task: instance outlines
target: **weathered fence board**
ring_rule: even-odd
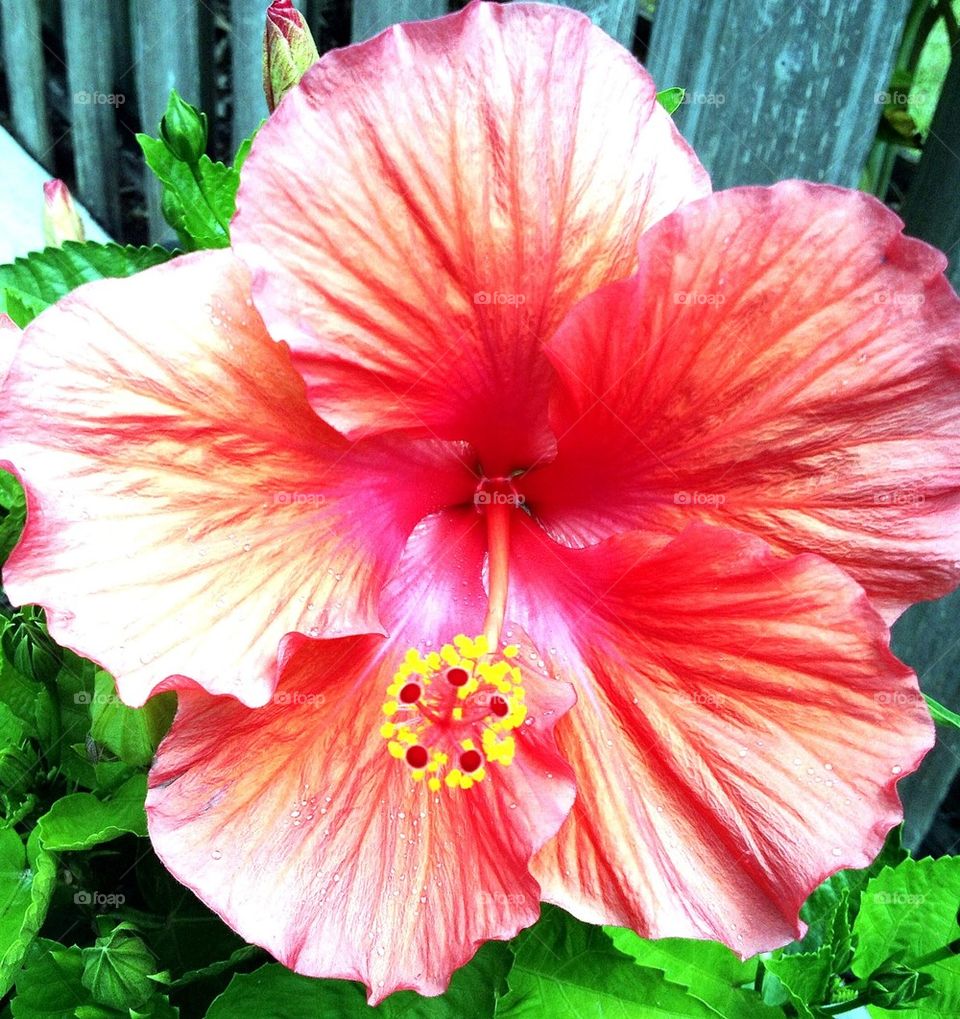
[[[743,184],[767,184],[790,175],[855,187],[882,112],[878,96],[886,90],[909,0],[825,0],[790,3],[774,0],[744,3],[739,0],[687,0],[681,3],[659,3],[654,20],[648,64],[661,89],[677,85],[687,88],[687,99],[676,115],[677,123],[710,172],[717,188]]]
[[[957,641],[956,621],[960,616],[960,591],[935,602],[914,605],[894,626],[893,651],[904,661],[918,671],[923,691],[943,703],[956,707],[960,684],[960,645]],[[925,759],[918,771],[903,781],[901,791],[905,807],[905,842],[915,850],[922,842],[960,769],[960,733],[938,725],[936,746]]]
[[[119,175],[119,144],[116,121],[117,104],[125,100],[125,95],[116,91],[113,26],[116,5],[113,0],[89,0],[84,4],[63,4],[63,23],[67,60],[68,97],[78,193],[96,218],[112,233],[120,234],[120,208],[117,200]]]
[[[232,126],[233,145],[235,149],[255,129],[267,113],[262,84],[262,50],[264,30],[264,0],[231,0],[232,82],[233,115]]]
[[[956,54],[953,59],[922,156],[902,210],[908,233],[920,237],[945,251],[951,259],[950,276],[954,286],[960,290],[960,201],[956,200],[960,193],[960,54]]]
[[[163,5],[150,0],[131,0],[130,17],[139,112],[144,132],[155,135],[171,90],[175,88],[184,99],[199,105],[201,96],[200,55],[200,5],[193,0],[167,0]],[[148,172],[146,173],[147,199],[151,238],[166,239],[172,235],[163,219],[160,209],[160,187]]]
[[[605,32],[629,48],[631,47],[639,14],[638,0],[544,0],[549,3],[561,3],[565,6],[581,11],[589,16],[593,22]]]
[[[369,38],[392,24],[403,21],[430,19],[446,13],[448,8],[447,0],[354,0],[352,12],[352,38],[355,42]]]
[[[38,161],[49,169],[52,165],[52,146],[44,92],[46,79],[42,42],[40,0],[0,0],[0,31],[3,37],[2,49],[11,103],[13,126],[22,144]]]

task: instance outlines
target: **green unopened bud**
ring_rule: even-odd
[[[4,656],[22,676],[46,684],[52,683],[59,673],[63,662],[63,651],[46,633],[41,610],[28,606],[16,612],[0,638],[0,645]]]
[[[160,132],[162,140],[177,159],[190,165],[195,165],[206,150],[208,134],[207,116],[185,101],[173,90],[170,95],[167,108],[160,125]]]
[[[269,112],[273,112],[285,94],[297,84],[306,72],[319,58],[317,47],[305,19],[289,0],[274,0],[267,12],[263,56],[263,75],[264,91]]]
[[[930,993],[934,978],[927,972],[920,972],[899,963],[893,963],[873,974],[867,983],[867,996],[871,1005],[890,1010],[894,1010],[905,1007]]]
[[[53,179],[43,184],[44,201],[43,218],[42,225],[45,245],[59,247],[66,241],[84,242],[85,238],[84,227],[69,190],[62,180]]]

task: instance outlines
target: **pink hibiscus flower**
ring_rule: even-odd
[[[321,59],[261,130],[244,170],[230,252],[196,253],[128,279],[83,286],[26,329],[2,396],[2,451],[27,488],[29,523],[3,577],[11,599],[44,605],[54,637],[107,667],[132,705],[165,688],[180,691],[180,711],[152,769],[147,810],[154,847],[172,871],[243,935],[302,973],[365,980],[373,1003],[400,987],[435,995],[484,939],[512,937],[550,900],[588,921],[628,925],[644,935],[715,937],[748,955],[799,935],[798,906],[829,872],[868,863],[902,813],[894,787],[932,745],[932,728],[913,674],[890,654],[882,616],[949,589],[960,573],[959,303],[943,277],[944,257],[901,233],[901,222],[878,202],[859,193],[799,182],[711,194],[707,176],[662,109],[648,74],[582,16],[554,6],[473,4],[459,15],[399,28]]]

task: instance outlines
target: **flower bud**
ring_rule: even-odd
[[[43,185],[44,198],[43,221],[43,237],[46,245],[59,247],[66,241],[84,241],[85,237],[84,227],[75,206],[69,190],[61,179],[52,179]]]
[[[878,1007],[891,1010],[904,1009],[914,1002],[930,994],[933,978],[930,973],[916,971],[900,963],[889,963],[886,968],[872,974],[868,982],[867,991],[870,1003]]]
[[[305,73],[320,57],[306,21],[289,0],[274,0],[267,12],[263,56],[263,75],[264,91],[268,108],[271,113],[286,93],[297,84]]]
[[[174,89],[169,96],[167,108],[160,125],[161,138],[171,152],[178,160],[192,166],[198,163],[206,148],[208,133],[207,116],[196,108],[182,99]]]

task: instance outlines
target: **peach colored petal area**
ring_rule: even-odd
[[[625,528],[675,534],[694,519],[756,533],[783,553],[815,552],[848,569],[889,617],[917,599],[945,594],[960,579],[960,304],[943,275],[945,257],[922,243],[902,236],[900,219],[863,193],[793,181],[766,188],[744,188],[716,194],[677,211],[641,237],[641,269],[634,278],[600,290],[575,309],[548,348],[563,383],[553,408],[560,449],[556,462],[528,477],[528,501],[555,534],[569,544],[590,543]]]
[[[20,328],[5,314],[0,313],[0,386],[5,380],[19,344]]]
[[[351,434],[400,428],[473,443],[488,473],[503,473],[553,449],[544,414],[549,370],[540,348],[575,301],[600,285],[635,271],[637,239],[651,224],[684,202],[710,191],[706,174],[655,98],[655,85],[638,63],[580,14],[555,5],[474,3],[459,13],[435,21],[398,25],[367,42],[326,54],[261,129],[244,169],[231,233],[238,255],[253,270],[255,302],[272,335],[289,343],[313,405],[330,423]]]
[[[470,788],[431,789],[414,779],[407,761],[390,756],[380,731],[388,683],[408,647],[437,647],[458,632],[478,632],[485,604],[479,582],[484,543],[475,513],[451,512],[429,519],[412,537],[396,580],[389,587],[384,615],[392,634],[317,641],[293,638],[277,692],[268,707],[251,710],[230,699],[187,693],[151,774],[147,808],[152,843],[167,867],[241,934],[302,974],[364,980],[373,1004],[396,989],[411,988],[429,996],[443,992],[454,968],[464,964],[484,940],[509,938],[539,915],[539,888],[528,869],[531,854],[558,830],[574,799],[573,775],[556,750],[553,727],[574,700],[570,686],[545,676],[525,652],[522,658],[528,715],[516,732],[516,756],[511,764],[489,763],[486,776]]]
[[[577,704],[558,726],[558,743],[577,774],[577,802],[559,834],[534,859],[533,872],[543,886],[543,896],[590,922],[628,926],[649,937],[702,937],[720,940],[745,956],[780,946],[802,933],[797,910],[814,887],[838,868],[867,866],[903,813],[894,787],[898,779],[914,770],[933,742],[933,727],[913,673],[890,655],[886,628],[860,589],[844,572],[814,555],[783,559],[755,537],[694,523],[669,544],[654,551],[642,533],[625,534],[586,549],[564,549],[531,525],[516,530],[511,615],[540,647],[548,646],[548,667],[576,683]]]
[[[52,636],[115,673],[124,700],[139,705],[168,677],[187,676],[212,692],[231,693],[247,703],[264,703],[273,691],[277,645],[289,630],[318,635],[377,631],[377,598],[416,521],[441,505],[469,498],[474,481],[451,445],[409,443],[402,454],[385,442],[351,444],[316,417],[285,348],[271,341],[250,302],[247,271],[226,252],[183,257],[129,279],[99,281],[82,288],[45,313],[26,330],[0,399],[0,458],[12,465],[27,489],[28,517],[25,535],[4,570],[4,584],[11,601],[44,605]]]

